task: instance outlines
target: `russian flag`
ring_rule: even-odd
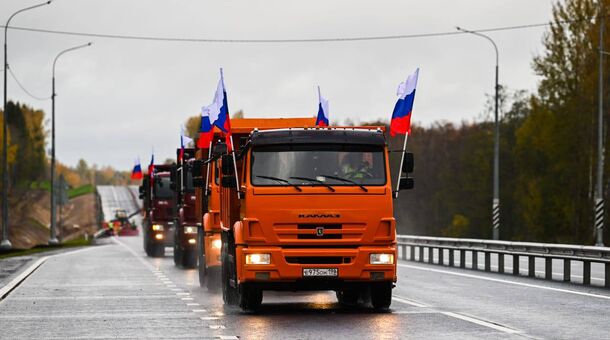
[[[215,126],[225,133],[227,148],[228,146],[228,152],[232,152],[232,146],[230,142],[231,130],[227,96],[222,69],[221,70],[221,75],[212,104],[202,109],[202,113],[206,112],[209,118],[210,126],[210,132],[211,130],[211,126]],[[204,120],[202,117],[202,128],[204,124]]]
[[[178,156],[178,162],[180,162],[183,160],[184,154],[185,144],[187,144],[191,142],[192,140],[190,137],[186,136],[185,135],[184,127],[182,127],[181,130],[180,141],[180,145],[181,147],[180,152]]]
[[[154,165],[154,151],[151,155],[151,158],[150,163],[148,166],[148,175],[150,180],[151,188],[153,185]]]
[[[328,100],[322,97],[320,92],[320,88],[318,87],[319,100],[318,113],[316,120],[316,126],[325,127],[329,126],[329,104]]]
[[[410,123],[418,78],[419,68],[414,71],[414,73],[407,78],[406,82],[402,82],[399,86],[397,92],[399,98],[395,105],[392,116],[390,127],[390,135],[394,136],[398,134],[403,134],[410,133],[411,128]]]
[[[210,121],[209,107],[203,106],[201,113],[201,121],[199,131],[199,137],[197,141],[197,147],[203,149],[208,149],[213,138],[213,126]]]
[[[137,159],[136,160],[132,171],[131,178],[133,180],[139,180],[143,179],[143,176],[139,158]]]

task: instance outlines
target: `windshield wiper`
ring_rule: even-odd
[[[313,178],[301,177],[288,177],[291,179],[305,180],[307,181],[319,183],[321,185],[326,187],[333,192],[337,191],[331,186],[327,184],[322,181]]]
[[[368,192],[368,189],[361,184],[358,183],[352,180],[340,177],[328,175],[321,175],[321,176],[332,179],[341,181],[355,185],[360,187],[363,191]]]
[[[274,180],[283,183],[285,183],[292,186],[300,192],[302,190],[298,185],[294,184],[289,181],[285,179],[274,177],[269,176],[257,175],[256,177],[260,178]]]

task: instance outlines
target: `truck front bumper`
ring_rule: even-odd
[[[269,287],[282,287],[281,283],[299,283],[295,286],[313,287],[311,289],[333,289],[335,285],[352,282],[359,283],[386,281],[396,282],[396,250],[395,245],[390,246],[363,246],[355,248],[292,248],[270,247],[237,247],[236,254],[238,276],[239,282],[260,282],[264,288],[264,282],[269,283]],[[304,269],[337,269],[337,276],[314,277],[304,276]],[[269,264],[246,264],[246,258],[247,254],[270,254],[271,259]],[[393,254],[393,264],[370,264],[370,254]]]

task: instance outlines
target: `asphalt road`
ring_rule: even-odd
[[[390,313],[378,313],[369,308],[344,308],[338,305],[333,292],[307,293],[265,292],[262,310],[254,314],[243,313],[239,309],[223,305],[221,296],[198,286],[197,271],[174,268],[170,247],[166,252],[166,257],[156,259],[145,257],[140,236],[107,239],[107,244],[50,258],[0,303],[0,339],[139,338],[292,339],[352,338],[358,339],[433,338],[469,339],[492,338],[610,339],[610,291],[600,288],[451,268],[405,261],[399,263],[399,276]]]

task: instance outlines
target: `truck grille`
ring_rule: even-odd
[[[332,256],[327,257],[319,256],[287,256],[286,259],[287,262],[293,264],[337,264],[350,263],[352,258],[348,257]]]
[[[362,238],[364,234],[366,225],[363,223],[341,224],[308,223],[294,224],[274,224],[274,231],[276,232],[280,242],[289,242],[300,241],[309,243],[319,241],[325,240],[329,242],[335,241],[340,242],[359,242]]]

